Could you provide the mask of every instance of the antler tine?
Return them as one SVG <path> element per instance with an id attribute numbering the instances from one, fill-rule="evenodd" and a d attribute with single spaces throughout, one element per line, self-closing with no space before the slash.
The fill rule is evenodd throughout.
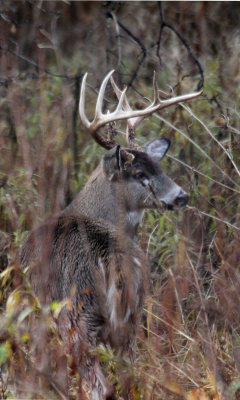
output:
<path id="1" fill-rule="evenodd" d="M 129 146 L 130 147 L 134 147 L 135 129 L 135 122 L 140 118 L 142 119 L 144 117 L 138 117 L 136 118 L 129 118 L 127 121 L 126 139 Z M 111 84 L 114 91 L 119 101 L 122 95 L 123 91 L 121 91 L 115 82 L 112 76 L 111 77 Z M 123 111 L 129 112 L 133 112 L 133 111 L 127 100 L 127 96 L 124 96 Z"/>
<path id="2" fill-rule="evenodd" d="M 185 101 L 193 99 L 201 95 L 203 91 L 201 89 L 201 91 L 184 95 L 178 96 L 164 100 L 159 100 L 159 104 L 158 105 L 153 107 L 152 109 L 154 109 L 153 112 L 170 106 L 178 103 L 185 102 Z"/>
<path id="3" fill-rule="evenodd" d="M 123 110 L 123 106 L 124 100 L 127 102 L 125 95 L 127 88 L 126 88 L 122 91 L 120 91 L 119 101 L 117 106 L 115 110 L 111 113 L 106 114 L 105 116 L 102 112 L 102 106 L 105 90 L 110 77 L 112 78 L 112 74 L 114 73 L 114 70 L 111 70 L 104 79 L 101 85 L 98 96 L 96 105 L 95 116 L 94 121 L 102 120 L 103 121 L 99 122 L 99 127 L 105 124 L 113 121 L 115 119 L 112 117 L 118 118 L 119 113 L 124 111 Z M 122 119 L 122 117 L 119 118 Z"/>
<path id="4" fill-rule="evenodd" d="M 126 92 L 127 88 L 126 86 L 123 91 L 121 93 L 120 97 L 119 102 L 115 110 L 112 114 L 116 114 L 116 116 L 117 116 L 119 112 L 124 112 L 124 110 L 123 105 L 125 101 L 125 104 L 128 104 L 126 96 Z M 125 118 L 121 118 L 119 119 L 123 119 Z"/>
<path id="5" fill-rule="evenodd" d="M 85 99 L 86 81 L 88 73 L 85 73 L 84 77 L 83 77 L 80 94 L 79 105 L 79 111 L 81 120 L 84 125 L 88 128 L 89 128 L 90 124 L 89 120 L 87 118 L 85 112 Z"/>
<path id="6" fill-rule="evenodd" d="M 153 76 L 153 81 L 154 97 L 153 104 L 155 105 L 159 104 L 157 103 L 161 101 L 160 100 L 158 92 L 158 88 L 156 76 L 156 71 L 154 71 Z"/>
<path id="7" fill-rule="evenodd" d="M 85 101 L 86 81 L 88 73 L 85 73 L 82 82 L 80 94 L 79 107 L 79 112 L 81 120 L 83 124 L 87 129 L 90 133 L 93 138 L 103 147 L 107 149 L 111 149 L 116 143 L 108 140 L 101 136 L 97 134 L 97 130 L 106 123 L 103 119 L 102 108 L 103 99 L 106 86 L 110 76 L 115 71 L 111 71 L 105 78 L 101 85 L 96 105 L 94 120 L 91 123 L 86 116 L 85 111 Z"/>
<path id="8" fill-rule="evenodd" d="M 145 116 L 139 116 L 135 117 L 129 118 L 127 120 L 127 125 L 126 136 L 127 142 L 130 147 L 135 147 L 134 138 L 135 140 L 135 130 L 139 123 L 143 120 Z M 119 99 L 123 92 L 119 88 L 116 84 L 112 76 L 111 77 L 111 81 L 112 87 L 118 99 Z M 128 101 L 127 96 L 124 96 L 123 110 L 130 113 L 134 113 L 134 112 L 130 105 Z"/>
<path id="9" fill-rule="evenodd" d="M 100 88 L 96 104 L 95 114 L 95 118 L 93 119 L 101 117 L 103 115 L 102 112 L 102 107 L 104 96 L 105 90 L 110 77 L 111 77 L 114 72 L 114 70 L 111 70 L 106 76 L 103 81 Z"/>
<path id="10" fill-rule="evenodd" d="M 116 109 L 113 113 L 109 113 L 105 116 L 102 112 L 102 107 L 105 90 L 110 77 L 114 72 L 114 70 L 111 70 L 104 79 L 101 85 L 96 104 L 94 120 L 91 123 L 86 116 L 85 111 L 85 97 L 87 73 L 86 72 L 84 76 L 82 82 L 80 94 L 79 107 L 79 111 L 81 120 L 83 124 L 87 129 L 93 138 L 102 146 L 107 149 L 111 149 L 116 143 L 113 141 L 108 140 L 98 134 L 97 131 L 99 128 L 109 122 L 114 121 L 114 112 L 118 113 L 122 108 L 125 93 L 123 93 L 119 101 L 119 103 Z"/>
<path id="11" fill-rule="evenodd" d="M 119 101 L 121 97 L 123 92 L 119 88 L 116 84 L 112 76 L 111 77 L 110 79 L 112 87 L 118 99 Z M 125 94 L 124 98 L 123 109 L 125 111 L 132 111 L 132 109 L 129 104 L 127 98 Z M 126 93 L 126 90 L 127 88 L 124 89 Z"/>

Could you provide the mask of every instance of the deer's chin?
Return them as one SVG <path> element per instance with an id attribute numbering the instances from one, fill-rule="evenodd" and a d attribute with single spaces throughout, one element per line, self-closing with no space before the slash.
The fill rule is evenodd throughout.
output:
<path id="1" fill-rule="evenodd" d="M 183 208 L 184 208 L 184 206 L 180 206 L 171 204 L 169 204 L 162 202 L 164 209 L 167 210 L 173 211 L 174 210 L 179 210 Z"/>
<path id="2" fill-rule="evenodd" d="M 180 210 L 185 208 L 186 204 L 179 205 L 166 203 L 167 202 L 162 201 L 161 203 L 162 203 L 164 209 L 167 210 L 174 211 L 172 210 L 176 211 L 174 210 Z"/>
<path id="3" fill-rule="evenodd" d="M 161 201 L 161 203 L 164 209 L 167 210 L 174 210 L 175 208 L 176 207 L 172 204 L 167 203 L 163 201 Z"/>
<path id="4" fill-rule="evenodd" d="M 164 207 L 167 211 L 168 210 L 172 211 L 181 210 L 185 208 L 185 205 L 178 205 L 168 204 L 164 203 Z"/>

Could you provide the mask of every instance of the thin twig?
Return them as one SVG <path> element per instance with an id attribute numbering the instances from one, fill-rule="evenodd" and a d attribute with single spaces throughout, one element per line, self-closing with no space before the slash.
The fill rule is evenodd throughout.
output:
<path id="1" fill-rule="evenodd" d="M 188 335 L 183 332 L 175 327 L 175 326 L 169 323 L 160 317 L 160 316 L 153 313 L 145 308 L 144 307 L 144 311 L 152 316 L 158 320 L 162 322 L 166 325 L 170 327 L 174 330 L 179 334 L 192 342 L 195 342 L 195 340 Z"/>
<path id="2" fill-rule="evenodd" d="M 202 253 L 203 243 L 204 242 L 202 242 L 200 251 L 197 264 L 197 268 L 195 269 L 193 265 L 192 261 L 188 253 L 189 252 L 186 252 L 187 258 L 192 269 L 193 274 L 197 290 L 198 291 L 202 309 L 204 314 L 205 328 L 207 338 L 204 338 L 205 343 L 209 346 L 208 348 L 209 352 L 208 357 L 210 354 L 211 360 L 211 367 L 213 368 L 214 372 L 215 373 L 216 373 L 215 368 L 216 370 L 215 360 L 214 347 L 213 343 L 209 326 L 208 314 L 207 313 L 205 303 L 203 299 L 202 293 L 200 285 L 197 274 L 197 270 L 199 265 L 200 259 L 200 254 Z M 198 330 L 198 335 L 200 335 L 200 333 Z"/>
<path id="3" fill-rule="evenodd" d="M 26 62 L 31 65 L 32 65 L 38 70 L 40 70 L 53 77 L 62 78 L 66 79 L 73 80 L 77 77 L 74 76 L 70 76 L 65 74 L 59 74 L 50 72 L 49 70 L 44 68 L 42 69 L 38 64 L 38 63 L 28 57 L 25 56 L 9 48 L 5 48 L 0 45 L 0 50 L 8 52 L 14 55 L 18 58 Z"/>
<path id="4" fill-rule="evenodd" d="M 240 185 L 238 184 L 217 164 L 215 162 L 199 145 L 182 131 L 175 126 L 164 118 L 159 115 L 155 114 L 153 116 L 162 121 L 167 125 L 177 132 L 179 133 L 194 145 L 210 162 L 220 171 L 222 175 L 228 179 L 232 184 L 236 186 L 240 189 Z"/>
<path id="5" fill-rule="evenodd" d="M 167 157 L 175 161 L 176 161 L 185 167 L 191 170 L 191 171 L 200 175 L 221 186 L 236 193 L 240 194 L 240 191 L 237 190 L 216 180 L 205 174 L 200 171 L 194 167 L 188 164 L 177 158 L 176 157 L 169 154 L 166 154 Z"/>
<path id="6" fill-rule="evenodd" d="M 227 128 L 233 133 L 235 133 L 239 135 L 240 135 L 240 131 L 233 127 L 227 124 Z"/>
<path id="7" fill-rule="evenodd" d="M 190 374 L 185 373 L 183 370 L 178 367 L 173 363 L 168 360 L 167 359 L 167 363 L 174 368 L 179 372 L 186 378 L 191 382 L 195 385 L 193 386 L 199 387 L 199 384 L 192 379 L 189 375 Z"/>
<path id="8" fill-rule="evenodd" d="M 154 233 L 159 226 L 159 223 L 157 223 L 155 227 L 153 229 L 149 236 L 147 247 L 147 251 L 146 252 L 147 258 L 148 256 L 150 244 L 152 238 Z"/>
<path id="9" fill-rule="evenodd" d="M 223 223 L 227 225 L 236 230 L 240 231 L 240 228 L 235 225 L 232 224 L 227 221 L 220 218 L 214 216 L 203 211 L 198 209 L 198 208 L 191 206 L 187 205 L 186 207 L 188 210 L 192 210 L 198 213 L 211 218 L 218 221 Z"/>
<path id="10" fill-rule="evenodd" d="M 221 148 L 230 160 L 240 178 L 240 172 L 232 157 L 232 156 L 229 152 L 222 144 L 213 134 L 210 130 L 201 119 L 197 117 L 191 109 L 186 105 L 182 103 L 179 103 L 189 114 L 203 126 L 206 131 L 210 136 Z"/>

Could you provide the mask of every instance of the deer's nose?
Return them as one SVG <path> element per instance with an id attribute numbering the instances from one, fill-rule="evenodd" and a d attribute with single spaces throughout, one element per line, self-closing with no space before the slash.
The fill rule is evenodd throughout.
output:
<path id="1" fill-rule="evenodd" d="M 174 205 L 179 206 L 177 207 L 182 207 L 186 205 L 188 202 L 189 197 L 187 193 L 184 191 L 182 189 L 174 201 Z"/>

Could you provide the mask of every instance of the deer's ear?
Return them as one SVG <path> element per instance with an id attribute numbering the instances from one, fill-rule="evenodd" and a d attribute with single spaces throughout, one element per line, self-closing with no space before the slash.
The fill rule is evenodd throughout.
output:
<path id="1" fill-rule="evenodd" d="M 171 143 L 169 139 L 163 138 L 159 138 L 161 139 L 156 139 L 150 142 L 144 146 L 144 149 L 150 157 L 153 157 L 159 159 L 157 160 L 161 160 L 164 157 L 167 152 L 169 148 Z"/>
<path id="2" fill-rule="evenodd" d="M 107 176 L 108 180 L 113 181 L 117 179 L 119 175 L 121 168 L 120 164 L 121 160 L 119 159 L 120 155 L 120 146 L 115 146 L 115 147 L 107 152 L 104 156 L 102 160 L 102 167 L 105 174 Z"/>
<path id="3" fill-rule="evenodd" d="M 121 174 L 122 171 L 127 169 L 129 165 L 131 165 L 134 158 L 133 154 L 127 151 L 127 149 L 123 149 L 118 145 L 106 153 L 102 160 L 102 167 L 104 172 L 109 180 L 112 181 L 117 180 Z"/>

